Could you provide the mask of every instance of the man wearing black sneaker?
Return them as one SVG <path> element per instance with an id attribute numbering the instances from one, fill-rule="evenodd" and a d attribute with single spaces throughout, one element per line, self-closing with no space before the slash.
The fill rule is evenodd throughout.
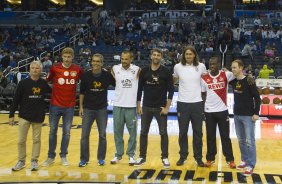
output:
<path id="1" fill-rule="evenodd" d="M 193 147 L 194 157 L 196 164 L 200 167 L 204 167 L 204 164 L 202 160 L 202 147 L 203 143 L 202 140 L 203 132 L 202 134 L 203 111 L 203 103 L 201 95 L 201 75 L 206 73 L 206 68 L 204 64 L 199 62 L 199 58 L 195 48 L 191 46 L 186 46 L 183 50 L 181 62 L 175 65 L 174 70 L 174 78 L 175 82 L 179 81 L 179 89 L 177 103 L 177 111 L 179 127 L 179 138 L 178 140 L 180 149 L 179 153 L 180 157 L 176 164 L 177 166 L 183 165 L 187 158 L 189 153 L 188 150 L 188 135 L 187 137 L 190 121 L 191 121 L 193 132 Z"/>
<path id="2" fill-rule="evenodd" d="M 138 87 L 137 102 L 137 111 L 141 116 L 141 122 L 140 145 L 140 155 L 135 164 L 137 166 L 141 165 L 146 162 L 146 156 L 148 140 L 148 134 L 151 122 L 154 116 L 156 118 L 158 125 L 161 137 L 161 149 L 162 153 L 161 157 L 164 168 L 169 168 L 170 164 L 168 158 L 168 145 L 167 122 L 167 116 L 173 95 L 174 91 L 173 80 L 171 72 L 165 67 L 160 64 L 163 54 L 161 50 L 157 49 L 152 49 L 151 54 L 151 65 L 142 69 L 140 74 Z M 144 91 L 143 100 L 143 106 L 141 109 L 141 99 L 143 90 Z"/>
<path id="3" fill-rule="evenodd" d="M 204 93 L 205 108 L 204 108 L 206 120 L 207 144 L 207 152 L 206 157 L 207 161 L 206 166 L 209 167 L 215 162 L 215 156 L 217 152 L 216 139 L 216 133 L 217 125 L 219 130 L 222 146 L 223 153 L 226 159 L 228 166 L 232 169 L 236 167 L 234 160 L 233 151 L 230 136 L 229 119 L 229 115 L 227 106 L 227 102 L 228 82 L 232 81 L 236 77 L 231 73 L 233 72 L 220 70 L 220 61 L 218 57 L 212 57 L 209 61 L 209 73 L 202 76 L 201 86 Z"/>

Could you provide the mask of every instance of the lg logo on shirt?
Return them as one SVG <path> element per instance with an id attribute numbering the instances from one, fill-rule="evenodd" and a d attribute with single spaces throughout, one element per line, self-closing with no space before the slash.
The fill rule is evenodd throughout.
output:
<path id="1" fill-rule="evenodd" d="M 75 84 L 75 79 L 69 79 L 59 78 L 58 81 L 59 84 L 62 85 L 67 84 L 71 84 L 71 85 Z"/>

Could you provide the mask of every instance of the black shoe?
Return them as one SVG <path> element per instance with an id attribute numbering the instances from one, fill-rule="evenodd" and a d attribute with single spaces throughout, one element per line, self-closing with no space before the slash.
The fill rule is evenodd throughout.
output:
<path id="1" fill-rule="evenodd" d="M 186 159 L 181 158 L 177 161 L 176 165 L 179 166 L 183 165 L 186 160 Z"/>
<path id="2" fill-rule="evenodd" d="M 139 157 L 135 163 L 134 166 L 139 166 L 143 165 L 146 161 L 147 160 L 141 157 Z"/>
<path id="3" fill-rule="evenodd" d="M 196 160 L 196 163 L 198 167 L 205 167 L 205 165 L 203 161 L 201 160 Z"/>

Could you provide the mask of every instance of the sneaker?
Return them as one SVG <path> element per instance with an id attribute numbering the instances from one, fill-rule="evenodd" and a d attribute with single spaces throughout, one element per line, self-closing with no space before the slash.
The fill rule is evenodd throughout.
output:
<path id="1" fill-rule="evenodd" d="M 129 157 L 129 166 L 133 166 L 135 163 L 135 161 L 133 157 Z"/>
<path id="2" fill-rule="evenodd" d="M 85 161 L 80 160 L 82 161 L 80 161 L 78 166 L 80 167 L 84 167 L 89 163 Z"/>
<path id="3" fill-rule="evenodd" d="M 227 163 L 229 167 L 229 168 L 234 169 L 236 168 L 236 165 L 234 161 L 231 161 L 227 162 Z"/>
<path id="4" fill-rule="evenodd" d="M 98 165 L 101 166 L 105 165 L 105 161 L 103 160 L 98 160 Z"/>
<path id="5" fill-rule="evenodd" d="M 253 168 L 248 166 L 249 167 L 245 167 L 246 169 L 244 173 L 242 174 L 245 176 L 251 176 L 253 173 Z"/>
<path id="6" fill-rule="evenodd" d="M 61 164 L 64 166 L 68 166 L 69 164 L 69 163 L 66 158 L 67 157 L 62 157 L 61 160 Z"/>
<path id="7" fill-rule="evenodd" d="M 49 166 L 54 163 L 54 160 L 56 159 L 52 158 L 48 158 L 43 162 L 42 166 L 45 167 Z"/>
<path id="8" fill-rule="evenodd" d="M 210 167 L 216 162 L 213 160 L 208 160 L 205 164 L 206 167 Z"/>
<path id="9" fill-rule="evenodd" d="M 115 157 L 111 160 L 111 164 L 115 164 L 119 162 L 121 159 L 122 158 Z"/>
<path id="10" fill-rule="evenodd" d="M 186 160 L 186 159 L 181 158 L 177 161 L 176 165 L 179 166 L 184 165 L 184 164 Z"/>
<path id="11" fill-rule="evenodd" d="M 134 166 L 140 166 L 146 162 L 146 159 L 145 159 L 141 157 L 139 157 L 135 163 Z"/>
<path id="12" fill-rule="evenodd" d="M 246 166 L 246 162 L 242 161 L 241 162 L 236 168 L 238 170 L 244 169 L 247 165 Z"/>
<path id="13" fill-rule="evenodd" d="M 205 167 L 205 165 L 203 161 L 201 160 L 196 160 L 196 163 L 198 167 Z"/>
<path id="14" fill-rule="evenodd" d="M 162 161 L 164 168 L 168 169 L 170 166 L 170 164 L 168 158 L 164 158 L 163 160 L 162 158 Z"/>
<path id="15" fill-rule="evenodd" d="M 16 165 L 12 168 L 12 171 L 18 171 L 23 169 L 24 167 L 25 169 L 25 162 L 21 160 L 19 160 Z"/>
<path id="16" fill-rule="evenodd" d="M 38 161 L 37 160 L 33 160 L 31 163 L 31 171 L 37 171 L 39 168 Z"/>

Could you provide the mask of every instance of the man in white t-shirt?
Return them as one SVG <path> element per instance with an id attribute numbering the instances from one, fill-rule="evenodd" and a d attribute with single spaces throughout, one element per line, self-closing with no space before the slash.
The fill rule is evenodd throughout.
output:
<path id="1" fill-rule="evenodd" d="M 206 159 L 207 161 L 206 166 L 209 167 L 215 163 L 215 156 L 217 152 L 216 139 L 216 128 L 218 124 L 218 127 L 222 144 L 223 155 L 225 156 L 227 164 L 231 169 L 236 168 L 234 161 L 233 151 L 230 136 L 229 119 L 229 115 L 227 105 L 227 101 L 228 83 L 235 78 L 232 72 L 220 70 L 220 60 L 216 57 L 212 57 L 209 61 L 209 73 L 202 76 L 201 82 L 202 88 L 202 92 L 205 92 L 205 104 L 204 108 L 206 120 L 207 144 L 207 150 Z"/>
<path id="2" fill-rule="evenodd" d="M 131 64 L 133 60 L 133 53 L 129 51 L 123 51 L 121 55 L 121 64 L 114 65 L 112 69 L 112 74 L 116 81 L 116 82 L 113 111 L 114 129 L 114 138 L 116 149 L 115 157 L 111 160 L 111 164 L 116 164 L 120 160 L 121 160 L 124 153 L 124 139 L 123 141 L 124 124 L 127 128 L 129 133 L 128 147 L 126 153 L 129 157 L 129 165 L 134 165 L 135 163 L 134 157 L 136 149 L 137 123 L 137 112 L 136 108 L 137 104 L 137 97 L 138 81 L 140 70 L 138 66 Z"/>
<path id="3" fill-rule="evenodd" d="M 196 51 L 194 47 L 188 46 L 183 49 L 182 56 L 180 60 L 181 62 L 175 65 L 174 70 L 174 77 L 175 83 L 178 79 L 179 83 L 179 88 L 177 104 L 177 111 L 179 126 L 179 140 L 180 152 L 179 150 L 180 158 L 175 165 L 183 165 L 187 158 L 188 154 L 188 137 L 187 135 L 190 121 L 191 121 L 193 132 L 193 147 L 194 157 L 196 162 L 199 167 L 204 167 L 204 164 L 202 160 L 202 135 L 203 107 L 203 103 L 201 95 L 201 75 L 206 73 L 206 68 L 204 64 L 199 62 L 199 58 Z"/>

